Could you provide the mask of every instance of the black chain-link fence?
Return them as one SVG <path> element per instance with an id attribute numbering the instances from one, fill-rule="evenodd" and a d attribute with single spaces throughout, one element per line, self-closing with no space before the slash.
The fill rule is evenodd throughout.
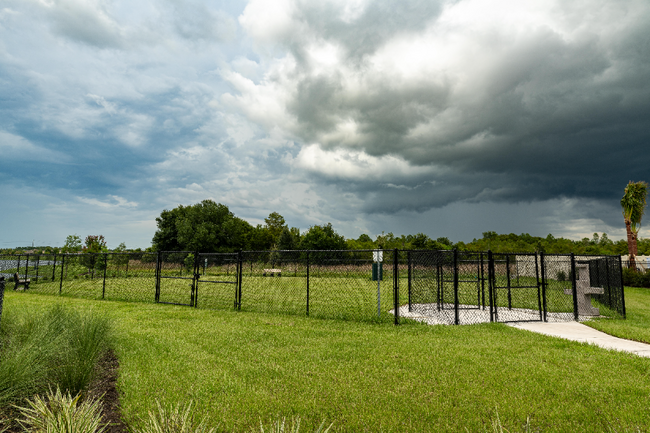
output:
<path id="1" fill-rule="evenodd" d="M 599 258 L 568 255 L 553 255 L 522 253 L 459 252 L 453 251 L 408 251 L 408 307 L 402 306 L 401 316 L 436 324 L 467 324 L 494 321 L 501 322 L 524 321 L 559 321 L 578 320 L 600 315 L 625 317 L 624 295 L 621 274 L 620 256 Z"/>
<path id="2" fill-rule="evenodd" d="M 435 324 L 464 324 L 497 321 L 552 321 L 575 320 L 592 315 L 625 316 L 620 256 L 600 258 L 542 254 L 442 251 L 366 250 L 313 251 L 250 251 L 234 253 L 158 252 L 0 256 L 0 275 L 9 281 L 7 288 L 96 299 L 165 303 L 198 307 L 290 314 L 335 319 L 404 323 L 403 318 Z"/>

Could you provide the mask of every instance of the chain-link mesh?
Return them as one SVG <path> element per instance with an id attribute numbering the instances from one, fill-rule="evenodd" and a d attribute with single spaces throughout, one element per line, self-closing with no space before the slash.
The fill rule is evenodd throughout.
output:
<path id="1" fill-rule="evenodd" d="M 214 254 L 199 254 L 197 264 L 197 277 L 195 301 L 196 306 L 202 308 L 217 308 L 222 309 L 238 307 L 238 289 L 240 262 L 240 255 L 235 253 L 216 253 Z"/>
<path id="2" fill-rule="evenodd" d="M 619 315 L 625 317 L 625 311 L 624 294 L 621 276 L 622 268 L 620 257 L 616 256 L 610 256 L 588 261 L 590 281 L 591 287 L 603 288 L 603 293 L 593 295 L 593 299 L 598 303 L 598 307 L 601 315 Z"/>
<path id="3" fill-rule="evenodd" d="M 542 284 L 543 319 L 547 321 L 569 321 L 575 319 L 573 288 L 573 283 L 574 273 L 572 269 L 572 262 L 571 255 L 541 255 L 540 265 Z"/>
<path id="4" fill-rule="evenodd" d="M 23 289 L 15 281 L 29 281 L 28 291 L 98 299 L 167 303 L 207 308 L 232 308 L 250 311 L 305 315 L 323 318 L 370 321 L 399 321 L 400 317 L 440 324 L 467 324 L 494 321 L 502 322 L 532 320 L 563 321 L 596 314 L 611 316 L 625 316 L 620 257 L 581 257 L 569 255 L 443 251 L 363 250 L 335 251 L 251 251 L 236 253 L 156 252 L 0 256 L 0 273 L 8 282 L 6 287 Z"/>

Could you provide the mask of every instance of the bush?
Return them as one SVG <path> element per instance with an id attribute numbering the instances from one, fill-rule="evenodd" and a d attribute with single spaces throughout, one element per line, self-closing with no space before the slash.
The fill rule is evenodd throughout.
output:
<path id="1" fill-rule="evenodd" d="M 12 310 L 5 309 L 0 325 L 0 418 L 7 413 L 11 405 L 37 394 L 43 394 L 50 388 L 58 388 L 74 395 L 87 388 L 93 378 L 94 368 L 103 352 L 108 349 L 110 336 L 110 322 L 105 318 L 92 315 L 83 315 L 56 305 L 50 310 L 40 315 L 18 314 Z"/>
<path id="2" fill-rule="evenodd" d="M 165 408 L 157 401 L 157 412 L 149 412 L 149 417 L 148 421 L 142 429 L 135 429 L 139 433 L 215 433 L 215 429 L 206 427 L 205 420 L 197 420 L 194 415 L 191 409 L 192 403 L 184 407 L 180 406 Z"/>
<path id="3" fill-rule="evenodd" d="M 80 402 L 80 394 L 73 398 L 69 393 L 63 395 L 58 387 L 54 394 L 50 389 L 45 399 L 35 396 L 32 400 L 28 400 L 28 407 L 18 408 L 24 418 L 18 421 L 26 432 L 45 433 L 102 433 L 106 430 L 106 426 L 102 424 L 102 416 L 101 405 L 98 400 L 88 400 Z"/>
<path id="4" fill-rule="evenodd" d="M 643 287 L 650 288 L 650 269 L 643 271 L 635 271 L 629 268 L 623 268 L 622 272 L 623 276 L 623 282 L 624 286 L 637 287 Z"/>

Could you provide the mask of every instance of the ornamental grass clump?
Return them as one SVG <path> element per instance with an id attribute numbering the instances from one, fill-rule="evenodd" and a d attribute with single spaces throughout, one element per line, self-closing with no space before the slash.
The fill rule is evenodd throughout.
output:
<path id="1" fill-rule="evenodd" d="M 149 411 L 149 417 L 144 426 L 136 431 L 138 433 L 216 433 L 215 429 L 206 427 L 205 419 L 197 420 L 192 411 L 192 404 L 191 402 L 185 406 L 180 405 L 172 407 L 164 408 L 157 400 L 157 411 Z"/>
<path id="2" fill-rule="evenodd" d="M 28 401 L 28 406 L 18 408 L 23 418 L 18 421 L 25 432 L 34 433 L 103 433 L 107 428 L 102 422 L 102 413 L 100 400 L 87 400 L 81 401 L 81 393 L 72 398 L 71 393 L 62 393 L 58 387 L 56 392 L 49 391 L 44 399 L 38 396 Z"/>
<path id="3" fill-rule="evenodd" d="M 12 406 L 36 395 L 44 395 L 49 388 L 59 389 L 72 395 L 76 395 L 87 389 L 93 377 L 97 363 L 104 352 L 109 347 L 111 325 L 108 319 L 90 314 L 83 315 L 58 305 L 40 314 L 30 314 L 5 308 L 0 326 L 0 418 L 9 418 L 14 410 Z"/>

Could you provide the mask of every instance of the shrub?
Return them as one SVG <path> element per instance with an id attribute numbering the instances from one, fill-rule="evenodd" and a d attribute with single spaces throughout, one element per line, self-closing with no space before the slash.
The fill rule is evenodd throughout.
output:
<path id="1" fill-rule="evenodd" d="M 55 393 L 50 390 L 44 399 L 36 395 L 32 400 L 28 400 L 28 407 L 18 408 L 23 418 L 19 422 L 26 432 L 41 433 L 101 433 L 106 430 L 106 426 L 102 425 L 102 416 L 101 405 L 98 400 L 88 400 L 80 402 L 80 393 L 73 398 L 69 393 L 62 394 L 58 387 Z"/>
<path id="2" fill-rule="evenodd" d="M 643 287 L 650 288 L 650 270 L 640 271 L 642 270 L 635 271 L 629 268 L 623 268 L 623 283 L 625 286 L 638 287 Z"/>
<path id="3" fill-rule="evenodd" d="M 108 348 L 110 335 L 110 323 L 107 319 L 92 315 L 82 315 L 59 306 L 39 315 L 17 314 L 12 310 L 5 310 L 0 327 L 0 417 L 11 404 L 46 391 L 49 387 L 58 388 L 76 395 L 80 391 L 86 389 L 92 379 L 95 366 L 103 352 Z"/>
<path id="4" fill-rule="evenodd" d="M 206 427 L 204 419 L 197 421 L 194 416 L 191 409 L 192 403 L 184 407 L 178 406 L 165 408 L 157 401 L 157 412 L 149 412 L 149 418 L 143 428 L 135 431 L 138 433 L 214 433 L 216 430 Z"/>

